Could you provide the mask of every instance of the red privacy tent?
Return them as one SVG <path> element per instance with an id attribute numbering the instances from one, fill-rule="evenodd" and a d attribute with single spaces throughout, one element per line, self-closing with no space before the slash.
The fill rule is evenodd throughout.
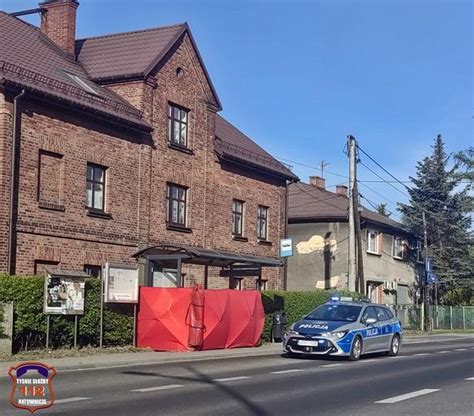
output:
<path id="1" fill-rule="evenodd" d="M 204 290 L 200 288 L 163 288 L 141 287 L 140 294 L 137 328 L 137 346 L 150 348 L 163 351 L 187 351 L 193 349 L 218 349 L 256 346 L 259 342 L 264 327 L 264 313 L 260 291 L 210 290 Z"/>

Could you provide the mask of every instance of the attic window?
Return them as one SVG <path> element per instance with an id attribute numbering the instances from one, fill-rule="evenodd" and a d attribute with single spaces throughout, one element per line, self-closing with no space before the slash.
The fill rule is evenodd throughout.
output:
<path id="1" fill-rule="evenodd" d="M 178 79 L 181 79 L 183 77 L 184 73 L 183 69 L 180 67 L 179 66 L 176 70 L 176 75 Z"/>
<path id="2" fill-rule="evenodd" d="M 98 91 L 90 85 L 84 80 L 78 76 L 67 72 L 64 73 L 76 84 L 77 88 L 78 87 L 86 92 L 97 96 L 100 95 Z"/>

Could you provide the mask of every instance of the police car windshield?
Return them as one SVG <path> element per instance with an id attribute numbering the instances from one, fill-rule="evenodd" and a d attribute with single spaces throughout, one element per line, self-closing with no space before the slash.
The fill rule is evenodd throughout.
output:
<path id="1" fill-rule="evenodd" d="M 307 315 L 305 319 L 313 320 L 336 321 L 345 321 L 352 322 L 356 321 L 359 315 L 362 308 L 360 306 L 350 305 L 343 305 L 339 304 L 337 305 L 323 305 L 317 308 Z"/>

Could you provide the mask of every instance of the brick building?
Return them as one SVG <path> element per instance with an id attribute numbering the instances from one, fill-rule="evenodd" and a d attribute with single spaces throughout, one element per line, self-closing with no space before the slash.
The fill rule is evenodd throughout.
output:
<path id="1" fill-rule="evenodd" d="M 40 3 L 41 29 L 26 23 L 13 14 L 0 13 L 0 196 L 0 271 L 15 274 L 39 274 L 48 265 L 97 275 L 105 262 L 134 263 L 133 254 L 146 247 L 187 246 L 257 259 L 263 267 L 278 260 L 279 239 L 286 234 L 287 183 L 297 180 L 294 174 L 218 114 L 221 104 L 187 24 L 76 40 L 75 33 L 77 2 L 73 0 L 55 0 Z M 208 287 L 256 288 L 255 277 L 240 279 L 219 276 L 220 267 L 210 267 Z M 259 287 L 281 288 L 285 285 L 282 267 L 264 268 Z M 184 286 L 204 280 L 201 266 L 183 265 Z"/>

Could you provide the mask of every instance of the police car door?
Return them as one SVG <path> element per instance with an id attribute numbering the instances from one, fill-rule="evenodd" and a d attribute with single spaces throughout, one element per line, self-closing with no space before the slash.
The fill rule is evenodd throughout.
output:
<path id="1" fill-rule="evenodd" d="M 365 327 L 362 331 L 364 347 L 363 348 L 364 352 L 370 352 L 375 351 L 380 349 L 380 330 L 378 322 L 374 324 L 369 325 L 365 325 L 366 319 L 371 318 L 377 320 L 377 312 L 374 306 L 368 306 L 364 311 L 361 321 L 365 326 Z"/>
<path id="2" fill-rule="evenodd" d="M 387 350 L 389 349 L 389 345 L 391 341 L 392 331 L 392 327 L 391 323 L 390 318 L 385 309 L 385 308 L 376 306 L 376 309 L 381 332 L 380 343 L 380 349 Z"/>

